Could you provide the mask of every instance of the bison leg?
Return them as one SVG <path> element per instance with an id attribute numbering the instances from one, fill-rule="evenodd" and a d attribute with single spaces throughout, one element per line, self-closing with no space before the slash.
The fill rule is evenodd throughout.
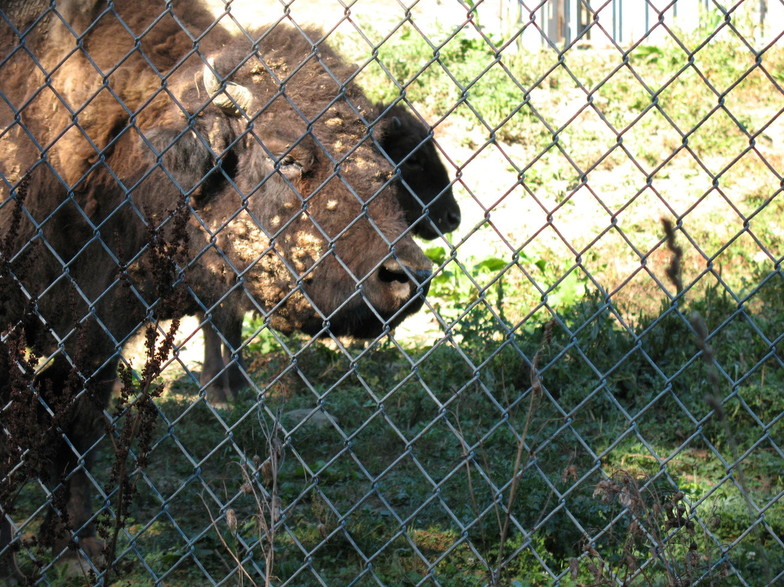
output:
<path id="1" fill-rule="evenodd" d="M 248 386 L 248 382 L 245 376 L 245 366 L 241 350 L 243 318 L 242 315 L 229 320 L 224 326 L 224 333 L 226 340 L 230 346 L 224 346 L 224 361 L 227 367 L 229 387 L 236 394 L 240 390 Z"/>
<path id="2" fill-rule="evenodd" d="M 248 385 L 247 379 L 244 375 L 245 367 L 240 349 L 242 342 L 242 316 L 234 316 L 216 320 L 213 324 L 204 324 L 203 329 L 205 352 L 202 372 L 200 378 L 201 385 L 206 388 L 207 398 L 211 403 L 224 404 L 233 400 L 236 393 Z M 216 328 L 220 330 L 222 336 L 216 332 Z"/>
<path id="3" fill-rule="evenodd" d="M 202 371 L 200 377 L 200 384 L 205 388 L 208 401 L 215 405 L 226 405 L 234 398 L 229 383 L 229 376 L 225 366 L 221 350 L 222 346 L 222 340 L 211 324 L 205 323 L 202 327 L 204 339 L 204 359 Z"/>
<path id="4" fill-rule="evenodd" d="M 54 361 L 37 379 L 38 389 L 47 391 L 46 400 L 53 414 L 48 426 L 51 439 L 51 461 L 43 475 L 52 487 L 52 506 L 42 527 L 42 541 L 51 544 L 57 553 L 64 548 L 80 547 L 94 562 L 101 553 L 102 545 L 95 537 L 95 525 L 93 521 L 92 495 L 95 485 L 90 470 L 96 443 L 107 429 L 103 411 L 108 403 L 116 377 L 116 361 L 111 361 L 93 376 L 88 384 L 84 385 L 73 373 L 72 367 L 62 356 L 58 356 Z"/>

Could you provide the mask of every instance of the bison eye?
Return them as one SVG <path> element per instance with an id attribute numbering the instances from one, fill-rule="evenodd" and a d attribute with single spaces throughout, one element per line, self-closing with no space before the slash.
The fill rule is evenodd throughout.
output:
<path id="1" fill-rule="evenodd" d="M 296 163 L 296 162 L 295 158 L 290 154 L 288 154 L 284 156 L 278 161 L 281 167 L 292 165 Z"/>
<path id="2" fill-rule="evenodd" d="M 408 157 L 403 164 L 406 167 L 414 169 L 423 169 L 423 160 L 421 155 L 415 153 Z"/>
<path id="3" fill-rule="evenodd" d="M 291 154 L 286 154 L 279 159 L 277 165 L 283 174 L 288 177 L 298 176 L 302 174 L 303 168 L 299 161 Z"/>

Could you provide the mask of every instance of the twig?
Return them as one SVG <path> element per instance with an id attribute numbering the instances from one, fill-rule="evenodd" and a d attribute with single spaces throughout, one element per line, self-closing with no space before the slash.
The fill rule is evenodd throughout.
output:
<path id="1" fill-rule="evenodd" d="M 512 515 L 512 508 L 516 499 L 516 494 L 520 481 L 522 471 L 527 463 L 528 455 L 524 457 L 525 443 L 536 406 L 540 398 L 542 386 L 538 365 L 540 357 L 544 349 L 550 344 L 554 320 L 550 320 L 545 326 L 543 340 L 533 358 L 531 368 L 531 392 L 529 398 L 529 405 L 523 429 L 518 439 L 512 481 L 503 525 L 501 531 L 495 570 L 492 574 L 491 581 L 493 585 L 499 584 L 500 574 L 504 551 L 504 544 L 507 537 Z"/>
<path id="2" fill-rule="evenodd" d="M 265 564 L 265 587 L 270 587 L 272 583 L 274 560 L 274 544 L 278 513 L 279 497 L 278 475 L 283 455 L 282 447 L 277 437 L 277 433 L 279 429 L 279 414 L 275 417 L 272 430 L 267 429 L 259 413 L 259 421 L 267 438 L 269 450 L 269 456 L 261 465 L 260 470 L 263 480 L 271 484 L 271 494 L 268 498 L 258 495 L 247 471 L 243 470 L 246 480 L 246 486 L 250 488 L 254 496 L 257 505 L 259 526 L 267 540 L 267 547 L 264 552 Z M 269 522 L 264 514 L 266 510 L 269 516 Z"/>
<path id="3" fill-rule="evenodd" d="M 675 237 L 675 231 L 672 222 L 666 218 L 662 218 L 662 224 L 665 232 L 667 247 L 672 254 L 670 263 L 666 269 L 666 274 L 675 287 L 678 295 L 683 291 L 682 273 L 682 269 L 681 265 L 683 256 L 683 249 L 677 243 Z"/>
<path id="4" fill-rule="evenodd" d="M 219 539 L 241 573 L 243 575 L 255 586 L 257 585 L 250 574 L 246 571 L 241 563 L 241 561 L 233 551 L 224 538 L 215 519 L 212 514 L 209 506 L 202 495 L 200 493 L 200 497 L 206 509 L 212 525 Z M 232 524 L 229 524 L 230 528 L 229 528 L 232 533 L 236 533 L 236 527 L 233 529 L 231 528 Z"/>

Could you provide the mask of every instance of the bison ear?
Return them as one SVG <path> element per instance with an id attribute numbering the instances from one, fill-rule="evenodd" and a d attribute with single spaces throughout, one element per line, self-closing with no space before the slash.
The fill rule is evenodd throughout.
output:
<path id="1" fill-rule="evenodd" d="M 192 197 L 197 205 L 201 205 L 216 188 L 215 183 L 224 179 L 221 169 L 221 159 L 212 151 L 204 135 L 193 128 L 179 129 L 163 128 L 148 131 L 145 135 L 155 158 L 155 163 L 178 188 L 184 194 Z"/>
<path id="2" fill-rule="evenodd" d="M 377 123 L 380 129 L 379 138 L 379 142 L 384 151 L 397 162 L 407 153 L 405 145 L 411 144 L 411 129 L 408 123 L 409 114 L 400 106 L 395 106 L 391 107 L 380 107 L 380 112 L 386 112 L 377 119 Z"/>

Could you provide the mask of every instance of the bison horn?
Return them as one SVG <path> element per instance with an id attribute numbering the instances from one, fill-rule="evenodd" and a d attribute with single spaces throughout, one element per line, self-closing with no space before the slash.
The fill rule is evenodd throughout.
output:
<path id="1" fill-rule="evenodd" d="M 214 96 L 213 103 L 226 113 L 234 116 L 238 116 L 248 112 L 253 101 L 253 95 L 249 89 L 239 84 L 232 82 L 226 82 L 221 90 L 221 82 L 215 72 L 214 59 L 210 58 L 204 68 L 203 74 L 204 86 L 209 95 Z"/>

